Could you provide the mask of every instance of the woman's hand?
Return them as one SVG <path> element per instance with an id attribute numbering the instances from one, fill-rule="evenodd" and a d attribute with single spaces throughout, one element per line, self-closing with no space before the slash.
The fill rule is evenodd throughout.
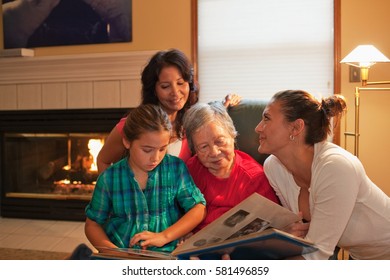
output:
<path id="1" fill-rule="evenodd" d="M 293 223 L 289 225 L 282 229 L 282 230 L 291 234 L 298 237 L 303 238 L 305 237 L 308 231 L 310 226 L 310 222 L 305 221 L 303 218 L 303 213 L 299 211 L 298 215 L 301 219 L 300 221 Z"/>
<path id="2" fill-rule="evenodd" d="M 142 249 L 146 249 L 151 246 L 161 247 L 168 243 L 168 240 L 163 233 L 156 233 L 148 231 L 144 231 L 136 234 L 131 238 L 130 242 L 130 246 L 135 246 L 138 242 Z"/>
<path id="3" fill-rule="evenodd" d="M 304 238 L 306 235 L 309 229 L 310 223 L 305 223 L 301 221 L 299 221 L 291 224 L 282 229 L 284 231 L 294 235 L 295 236 L 302 238 Z"/>
<path id="4" fill-rule="evenodd" d="M 243 98 L 239 95 L 232 93 L 233 94 L 228 94 L 223 101 L 223 104 L 226 108 L 235 106 L 239 104 L 242 99 Z"/>

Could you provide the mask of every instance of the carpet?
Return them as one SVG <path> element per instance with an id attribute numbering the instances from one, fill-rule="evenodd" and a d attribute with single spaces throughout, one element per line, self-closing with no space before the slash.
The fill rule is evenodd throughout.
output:
<path id="1" fill-rule="evenodd" d="M 30 250 L 20 249 L 4 248 L 0 248 L 0 260 L 62 260 L 66 259 L 70 254 L 69 253 L 61 252 L 52 252 L 48 251 Z"/>

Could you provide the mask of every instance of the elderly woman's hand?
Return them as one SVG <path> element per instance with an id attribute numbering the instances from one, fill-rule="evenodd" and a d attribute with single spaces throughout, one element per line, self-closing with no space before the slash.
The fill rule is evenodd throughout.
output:
<path id="1" fill-rule="evenodd" d="M 229 94 L 224 98 L 223 103 L 223 104 L 226 108 L 235 106 L 239 104 L 242 99 L 242 97 L 241 96 L 234 93 L 230 94 Z"/>

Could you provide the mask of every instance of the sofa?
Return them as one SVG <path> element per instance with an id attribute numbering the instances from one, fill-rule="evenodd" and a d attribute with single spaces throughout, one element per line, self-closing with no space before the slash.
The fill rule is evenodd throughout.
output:
<path id="1" fill-rule="evenodd" d="M 256 127 L 261 120 L 263 111 L 267 105 L 268 101 L 264 100 L 252 99 L 243 99 L 238 105 L 228 108 L 228 112 L 233 121 L 238 134 L 236 141 L 237 150 L 238 149 L 250 155 L 251 156 L 262 165 L 268 156 L 267 154 L 260 154 L 258 151 L 259 144 L 258 135 L 255 131 Z"/>

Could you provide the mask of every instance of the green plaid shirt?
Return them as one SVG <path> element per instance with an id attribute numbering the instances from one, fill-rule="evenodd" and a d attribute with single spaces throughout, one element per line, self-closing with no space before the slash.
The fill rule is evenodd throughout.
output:
<path id="1" fill-rule="evenodd" d="M 121 248 L 128 248 L 130 240 L 133 235 L 142 231 L 160 232 L 177 222 L 183 212 L 187 212 L 198 203 L 206 204 L 204 197 L 194 183 L 184 163 L 181 159 L 167 154 L 159 165 L 148 174 L 148 180 L 146 188 L 142 191 L 139 187 L 129 166 L 127 158 L 123 159 L 106 169 L 98 178 L 91 201 L 86 208 L 86 216 L 102 226 L 110 240 L 117 246 Z M 177 240 L 171 242 L 160 248 L 150 246 L 151 250 L 171 252 L 176 246 Z"/>

